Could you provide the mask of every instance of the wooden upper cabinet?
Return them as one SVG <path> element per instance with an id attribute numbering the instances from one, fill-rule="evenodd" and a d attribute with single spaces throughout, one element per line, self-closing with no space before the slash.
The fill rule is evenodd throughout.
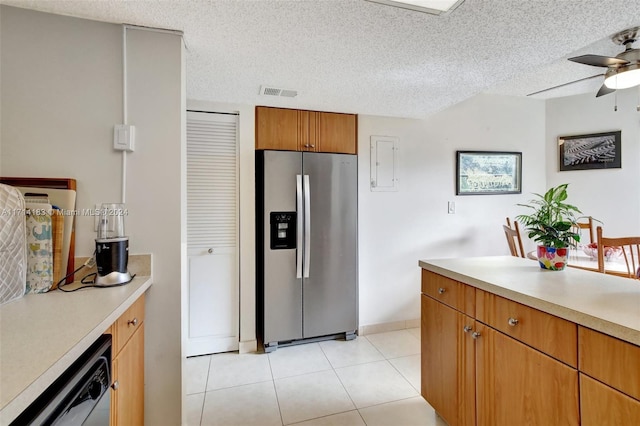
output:
<path id="1" fill-rule="evenodd" d="M 357 154 L 357 115 L 266 107 L 258 106 L 256 110 L 256 149 L 323 152 Z"/>
<path id="2" fill-rule="evenodd" d="M 318 112 L 318 143 L 320 152 L 332 152 L 352 154 L 357 154 L 357 116 L 352 114 L 346 114 Z"/>
<path id="3" fill-rule="evenodd" d="M 298 139 L 299 135 L 298 124 L 298 110 L 264 107 L 256 107 L 256 149 L 261 150 L 267 149 L 274 150 L 287 150 L 294 151 L 298 150 Z"/>
<path id="4" fill-rule="evenodd" d="M 318 152 L 318 131 L 317 118 L 319 113 L 312 111 L 298 110 L 298 144 L 297 151 L 303 151 Z"/>

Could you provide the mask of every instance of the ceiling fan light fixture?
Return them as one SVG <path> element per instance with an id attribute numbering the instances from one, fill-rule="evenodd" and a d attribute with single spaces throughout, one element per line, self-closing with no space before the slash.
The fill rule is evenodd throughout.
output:
<path id="1" fill-rule="evenodd" d="M 384 5 L 426 13 L 434 15 L 442 15 L 450 13 L 463 3 L 465 0 L 367 0 L 367 1 Z"/>
<path id="2" fill-rule="evenodd" d="M 636 63 L 635 64 L 631 64 L 607 71 L 604 82 L 605 86 L 611 89 L 624 89 L 640 85 L 640 64 Z"/>

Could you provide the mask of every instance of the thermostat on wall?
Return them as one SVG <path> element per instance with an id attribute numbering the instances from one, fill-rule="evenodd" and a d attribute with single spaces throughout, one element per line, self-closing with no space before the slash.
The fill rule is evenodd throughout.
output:
<path id="1" fill-rule="evenodd" d="M 113 147 L 115 150 L 119 150 L 133 152 L 134 150 L 134 133 L 135 127 L 132 125 L 114 125 L 114 134 Z"/>

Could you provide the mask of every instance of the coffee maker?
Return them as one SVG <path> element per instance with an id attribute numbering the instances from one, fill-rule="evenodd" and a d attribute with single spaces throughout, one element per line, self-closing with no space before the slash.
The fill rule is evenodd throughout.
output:
<path id="1" fill-rule="evenodd" d="M 97 271 L 96 279 L 94 285 L 101 287 L 106 287 L 122 285 L 132 281 L 132 275 L 127 271 L 128 261 L 129 238 L 125 236 L 124 227 L 124 216 L 128 213 L 123 204 L 102 204 L 99 214 L 99 219 L 96 243 L 96 251 L 95 255 Z"/>

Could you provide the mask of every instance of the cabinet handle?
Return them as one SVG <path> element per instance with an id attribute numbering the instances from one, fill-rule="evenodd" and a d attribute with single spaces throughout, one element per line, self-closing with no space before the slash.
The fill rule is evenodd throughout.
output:
<path id="1" fill-rule="evenodd" d="M 113 390 L 117 390 L 119 387 L 119 382 L 116 380 L 111 386 L 111 387 Z"/>
<path id="2" fill-rule="evenodd" d="M 313 144 L 310 145 L 311 148 L 315 148 L 315 145 Z"/>
<path id="3" fill-rule="evenodd" d="M 481 335 L 481 333 L 479 332 L 473 332 L 472 334 L 472 338 L 474 339 L 478 339 Z"/>
<path id="4" fill-rule="evenodd" d="M 438 288 L 438 293 L 441 294 L 445 293 L 446 289 L 441 287 L 442 288 Z"/>
<path id="5" fill-rule="evenodd" d="M 208 251 L 209 254 L 212 254 L 213 253 L 213 249 L 211 248 L 209 248 Z"/>
<path id="6" fill-rule="evenodd" d="M 134 317 L 133 320 L 128 320 L 127 323 L 129 325 L 133 325 L 134 327 L 137 326 L 138 322 L 137 318 Z"/>
<path id="7" fill-rule="evenodd" d="M 515 326 L 519 323 L 518 319 L 514 318 L 509 318 L 508 320 L 508 324 L 511 326 Z"/>
<path id="8" fill-rule="evenodd" d="M 305 144 L 304 147 L 308 148 L 309 146 L 309 144 Z"/>
<path id="9" fill-rule="evenodd" d="M 463 327 L 463 331 L 466 333 L 467 333 L 472 330 L 472 326 L 467 325 Z"/>

